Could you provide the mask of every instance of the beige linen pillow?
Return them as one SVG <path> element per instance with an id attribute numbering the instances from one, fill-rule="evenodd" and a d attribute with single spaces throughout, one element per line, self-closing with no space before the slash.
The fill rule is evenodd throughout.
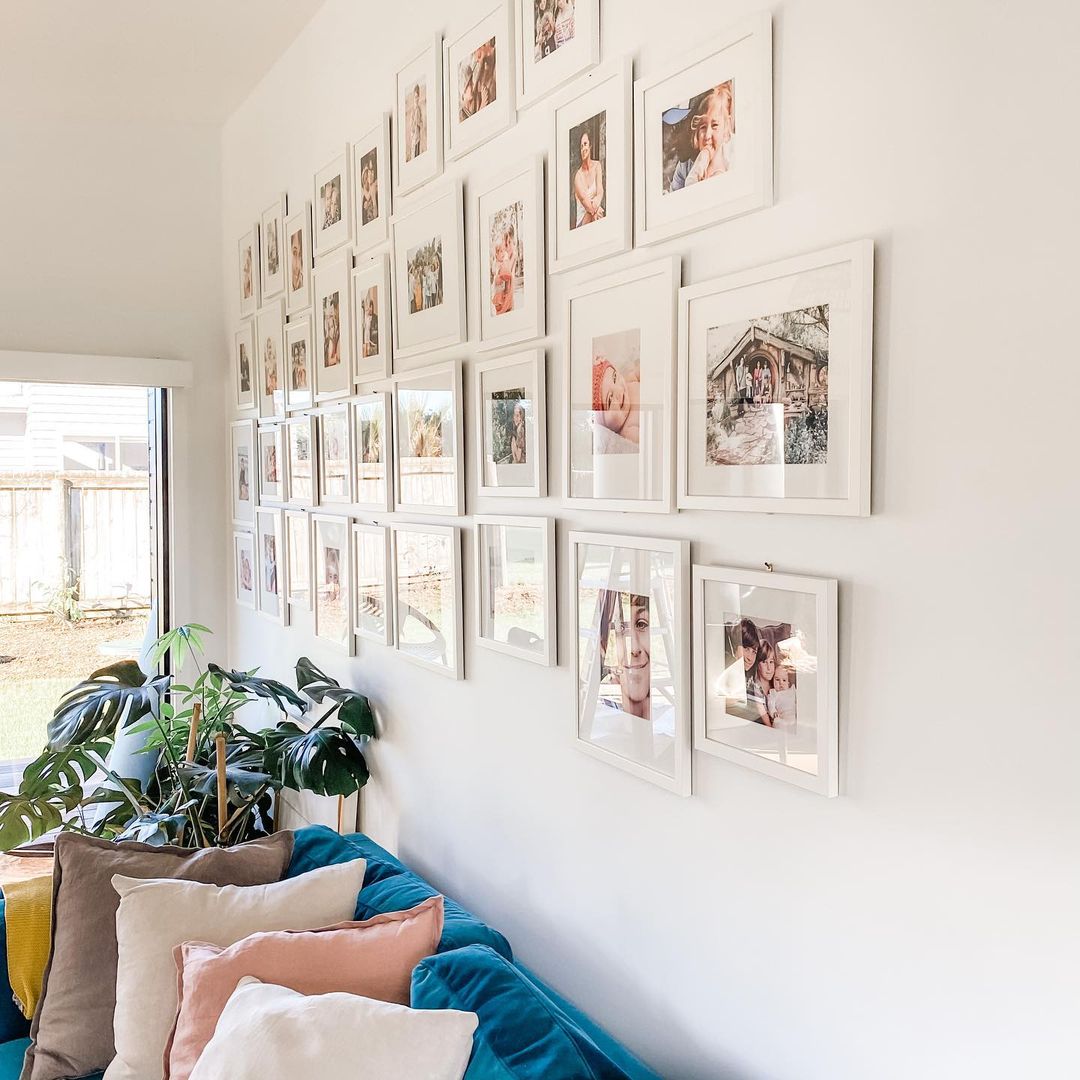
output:
<path id="1" fill-rule="evenodd" d="M 112 882 L 121 899 L 115 920 L 118 951 L 116 978 L 116 1006 L 112 1024 L 117 1055 L 105 1073 L 106 1080 L 151 1080 L 162 1075 L 163 1054 L 177 1011 L 176 971 L 172 951 L 187 940 L 227 946 L 257 932 L 314 929 L 352 919 L 367 864 L 360 859 L 319 869 L 273 884 L 247 887 L 217 886 L 170 880 L 139 880 L 117 875 Z"/>

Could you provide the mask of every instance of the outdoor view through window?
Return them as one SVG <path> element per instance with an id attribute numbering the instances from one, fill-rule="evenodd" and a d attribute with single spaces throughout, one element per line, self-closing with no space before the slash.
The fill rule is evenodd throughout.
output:
<path id="1" fill-rule="evenodd" d="M 154 392 L 135 387 L 84 386 L 0 381 L 0 790 L 12 791 L 24 765 L 44 748 L 47 723 L 62 693 L 92 672 L 119 659 L 138 657 L 147 631 L 152 597 L 151 511 L 148 424 L 153 414 Z"/>

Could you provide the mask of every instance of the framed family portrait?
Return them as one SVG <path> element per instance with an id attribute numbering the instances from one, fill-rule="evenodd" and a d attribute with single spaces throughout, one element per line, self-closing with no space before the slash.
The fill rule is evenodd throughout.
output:
<path id="1" fill-rule="evenodd" d="M 232 516 L 234 524 L 250 526 L 254 523 L 254 510 L 258 500 L 258 482 L 256 456 L 256 424 L 254 420 L 246 419 L 232 422 L 230 445 L 231 454 L 230 471 L 232 479 Z"/>
<path id="2" fill-rule="evenodd" d="M 306 510 L 284 510 L 284 533 L 286 576 L 285 593 L 288 604 L 310 611 L 312 605 L 311 584 L 312 571 L 311 562 L 310 520 Z"/>
<path id="3" fill-rule="evenodd" d="M 517 55 L 517 103 L 519 108 L 527 107 L 600 61 L 600 0 L 516 0 L 517 8 L 516 45 Z"/>
<path id="4" fill-rule="evenodd" d="M 234 599 L 238 605 L 254 610 L 256 606 L 256 582 L 254 566 L 254 543 L 252 531 L 235 530 L 233 534 L 234 574 Z"/>
<path id="5" fill-rule="evenodd" d="M 569 533 L 570 597 L 574 642 L 577 697 L 576 746 L 593 756 L 682 796 L 691 794 L 689 613 L 689 543 L 577 532 Z"/>
<path id="6" fill-rule="evenodd" d="M 411 360 L 424 353 L 459 344 L 466 339 L 466 304 L 462 190 L 460 181 L 451 181 L 440 186 L 426 203 L 394 216 L 392 223 L 394 271 L 394 313 L 393 320 L 395 369 L 399 361 Z M 427 361 L 413 361 L 406 366 L 415 367 Z"/>
<path id="7" fill-rule="evenodd" d="M 319 401 L 346 396 L 352 391 L 352 337 L 350 259 L 347 253 L 321 263 L 313 272 L 315 333 L 314 382 L 314 398 Z"/>
<path id="8" fill-rule="evenodd" d="M 236 392 L 236 407 L 240 412 L 253 409 L 257 406 L 253 377 L 253 370 L 256 337 L 255 320 L 250 319 L 243 322 L 234 337 L 234 369 Z"/>
<path id="9" fill-rule="evenodd" d="M 354 199 L 353 219 L 354 225 L 354 249 L 358 255 L 386 241 L 389 237 L 391 160 L 390 155 L 390 112 L 382 113 L 378 123 L 352 143 L 352 188 Z"/>
<path id="10" fill-rule="evenodd" d="M 293 318 L 285 325 L 285 404 L 287 413 L 310 408 L 313 402 L 312 345 L 311 319 L 306 315 L 301 318 Z"/>
<path id="11" fill-rule="evenodd" d="M 572 505 L 623 511 L 668 512 L 672 506 L 672 456 L 675 325 L 675 304 L 680 276 L 679 260 L 674 256 L 575 284 L 566 291 L 566 352 L 569 359 L 566 389 L 565 459 L 567 501 Z"/>
<path id="12" fill-rule="evenodd" d="M 513 0 L 498 0 L 479 19 L 453 38 L 446 40 L 444 48 L 444 90 L 447 157 L 456 159 L 508 128 L 513 122 L 516 112 L 514 88 L 514 47 L 511 33 Z"/>
<path id="13" fill-rule="evenodd" d="M 241 317 L 247 317 L 255 314 L 260 304 L 259 230 L 257 223 L 238 240 L 238 278 L 240 305 L 239 309 Z"/>
<path id="14" fill-rule="evenodd" d="M 635 197 L 636 243 L 648 244 L 690 232 L 771 205 L 773 191 L 772 66 L 771 16 L 767 12 L 742 20 L 719 39 L 679 57 L 678 64 L 661 74 L 635 83 Z"/>
<path id="15" fill-rule="evenodd" d="M 391 589 L 392 574 L 390 560 L 391 547 L 388 527 L 354 522 L 352 527 L 355 574 L 354 632 L 360 637 L 386 645 L 392 645 L 394 640 L 394 623 L 392 614 Z"/>
<path id="16" fill-rule="evenodd" d="M 680 289 L 678 389 L 678 505 L 682 508 L 865 516 L 870 513 L 873 249 L 871 240 L 862 240 Z"/>
<path id="17" fill-rule="evenodd" d="M 312 302 L 311 277 L 313 258 L 311 223 L 311 202 L 305 201 L 301 209 L 285 218 L 284 233 L 288 263 L 285 284 L 286 313 L 292 316 L 310 307 Z"/>
<path id="18" fill-rule="evenodd" d="M 836 580 L 730 568 L 694 565 L 695 749 L 726 759 L 825 796 L 837 796 L 839 789 L 837 662 L 837 585 Z"/>
<path id="19" fill-rule="evenodd" d="M 318 488 L 317 451 L 318 439 L 316 414 L 305 414 L 289 418 L 283 425 L 283 437 L 286 468 L 286 484 L 288 501 L 291 506 L 309 507 L 318 505 Z"/>
<path id="20" fill-rule="evenodd" d="M 394 124 L 395 162 L 394 188 L 396 196 L 408 194 L 440 174 L 443 168 L 442 37 L 437 33 L 424 47 L 413 53 L 396 72 Z"/>
<path id="21" fill-rule="evenodd" d="M 475 414 L 479 426 L 478 449 L 478 493 L 483 496 L 545 497 L 547 493 L 546 380 L 544 350 L 536 349 L 507 356 L 475 362 Z"/>
<path id="22" fill-rule="evenodd" d="M 353 460 L 352 429 L 349 406 L 346 402 L 321 408 L 317 411 L 318 435 L 318 480 L 319 502 L 320 506 L 347 505 L 353 503 Z"/>
<path id="23" fill-rule="evenodd" d="M 259 415 L 263 418 L 280 417 L 285 416 L 284 369 L 283 357 L 285 317 L 283 300 L 277 299 L 259 309 L 256 321 L 256 334 Z"/>
<path id="24" fill-rule="evenodd" d="M 286 265 L 286 254 L 284 238 L 284 225 L 287 209 L 287 196 L 284 192 L 261 214 L 260 241 L 260 253 L 261 293 L 263 302 L 280 295 L 285 291 Z"/>
<path id="25" fill-rule="evenodd" d="M 350 657 L 354 651 L 351 605 L 351 526 L 348 518 L 319 513 L 311 515 L 313 556 L 313 597 L 315 636 Z"/>
<path id="26" fill-rule="evenodd" d="M 258 612 L 283 625 L 288 625 L 288 608 L 285 579 L 283 513 L 280 509 L 259 508 L 256 513 L 255 543 L 256 547 L 256 562 L 259 576 L 258 595 Z"/>
<path id="27" fill-rule="evenodd" d="M 313 208 L 314 255 L 318 258 L 348 243 L 352 236 L 352 198 L 350 184 L 351 149 L 347 143 L 343 151 L 314 175 Z"/>
<path id="28" fill-rule="evenodd" d="M 352 270 L 352 310 L 354 322 L 352 339 L 355 353 L 354 382 L 360 384 L 389 377 L 392 369 L 391 354 L 391 299 L 389 259 L 383 252 Z"/>
<path id="29" fill-rule="evenodd" d="M 480 316 L 480 349 L 496 348 L 542 336 L 545 332 L 545 297 L 544 168 L 542 156 L 524 161 L 489 185 L 479 188 L 474 198 L 477 238 L 476 277 Z"/>
<path id="30" fill-rule="evenodd" d="M 258 457 L 259 463 L 259 503 L 279 503 L 285 501 L 284 468 L 284 459 L 282 443 L 283 425 L 275 423 L 259 426 L 257 430 Z"/>
<path id="31" fill-rule="evenodd" d="M 391 476 L 392 460 L 392 410 L 391 395 L 385 391 L 356 397 L 351 403 L 354 429 L 353 442 L 356 459 L 355 471 L 356 487 L 354 503 L 358 508 L 375 512 L 388 512 L 393 510 Z"/>
<path id="32" fill-rule="evenodd" d="M 400 523 L 391 525 L 393 540 L 394 609 L 396 624 L 396 647 L 408 659 L 421 666 L 454 679 L 463 679 L 461 566 L 459 531 L 456 527 Z"/>
<path id="33" fill-rule="evenodd" d="M 628 250 L 632 241 L 631 214 L 632 182 L 632 63 L 628 56 L 593 69 L 561 94 L 554 106 L 554 141 L 549 158 L 548 192 L 549 270 L 553 274 Z"/>
<path id="34" fill-rule="evenodd" d="M 507 517 L 477 517 L 477 540 L 478 640 L 485 647 L 545 666 L 556 665 L 555 523 L 553 518 Z"/>
<path id="35" fill-rule="evenodd" d="M 398 511 L 461 516 L 464 512 L 463 440 L 461 398 L 461 369 L 459 361 L 451 361 L 396 380 L 394 392 L 396 452 L 394 456 L 394 488 L 395 506 Z"/>

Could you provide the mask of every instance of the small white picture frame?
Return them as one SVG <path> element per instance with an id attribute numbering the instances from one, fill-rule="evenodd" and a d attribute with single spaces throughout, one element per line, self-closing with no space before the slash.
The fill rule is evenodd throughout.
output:
<path id="1" fill-rule="evenodd" d="M 234 336 L 234 350 L 233 363 L 237 410 L 243 412 L 254 410 L 257 406 L 255 391 L 255 372 L 256 340 L 255 319 L 249 319 L 244 321 Z"/>
<path id="2" fill-rule="evenodd" d="M 315 636 L 338 652 L 348 656 L 354 655 L 354 644 L 352 609 L 352 537 L 351 522 L 348 517 L 321 513 L 311 514 L 312 530 L 313 604 Z"/>
<path id="3" fill-rule="evenodd" d="M 391 647 L 394 642 L 395 624 L 393 616 L 391 550 L 390 530 L 385 526 L 353 522 L 354 584 L 354 633 L 359 637 Z"/>
<path id="4" fill-rule="evenodd" d="M 557 662 L 556 626 L 555 523 L 553 518 L 480 516 L 476 520 L 476 573 L 478 608 L 477 638 L 483 647 L 544 666 L 554 666 Z"/>
<path id="5" fill-rule="evenodd" d="M 230 428 L 230 466 L 232 518 L 234 525 L 251 527 L 254 523 L 254 511 L 258 501 L 258 473 L 256 433 L 256 423 L 252 418 L 233 421 Z"/>
<path id="6" fill-rule="evenodd" d="M 255 315 L 261 303 L 259 241 L 259 225 L 256 224 L 238 240 L 238 273 L 239 313 L 242 318 Z"/>
<path id="7" fill-rule="evenodd" d="M 354 250 L 358 256 L 388 241 L 389 236 L 389 221 L 391 214 L 391 148 L 390 111 L 385 111 L 376 124 L 352 143 L 352 171 Z"/>
<path id="8" fill-rule="evenodd" d="M 681 55 L 675 65 L 662 73 L 638 80 L 635 85 L 635 241 L 639 246 L 666 240 L 769 206 L 773 198 L 772 45 L 770 13 L 763 12 L 741 20 L 715 40 Z"/>
<path id="9" fill-rule="evenodd" d="M 313 185 L 313 240 L 314 256 L 318 259 L 350 242 L 352 235 L 352 197 L 350 180 L 351 162 L 351 147 L 346 143 L 343 152 L 338 154 L 326 165 L 315 173 Z"/>
<path id="10" fill-rule="evenodd" d="M 318 446 L 317 416 L 312 412 L 291 417 L 283 424 L 283 438 L 286 467 L 286 490 L 290 506 L 307 508 L 317 506 L 319 502 Z"/>
<path id="11" fill-rule="evenodd" d="M 303 510 L 285 509 L 284 514 L 284 527 L 287 601 L 290 606 L 310 611 L 312 607 L 312 592 L 311 529 L 309 514 Z"/>
<path id="12" fill-rule="evenodd" d="M 447 677 L 459 680 L 464 678 L 461 559 L 458 527 L 396 522 L 392 524 L 395 633 L 396 649 L 413 663 Z"/>
<path id="13" fill-rule="evenodd" d="M 489 184 L 477 185 L 473 200 L 476 235 L 475 279 L 479 318 L 479 349 L 499 348 L 544 336 L 546 310 L 544 164 L 540 155 L 525 160 Z"/>
<path id="14" fill-rule="evenodd" d="M 284 225 L 287 212 L 287 195 L 283 191 L 275 201 L 262 212 L 260 228 L 260 267 L 261 293 L 263 303 L 284 293 L 288 255 L 285 245 L 285 230 Z"/>
<path id="15" fill-rule="evenodd" d="M 408 194 L 439 175 L 443 171 L 442 34 L 434 34 L 422 48 L 411 53 L 395 73 L 394 146 L 394 198 Z"/>
<path id="16" fill-rule="evenodd" d="M 517 15 L 515 33 L 517 60 L 517 104 L 519 109 L 526 108 L 600 62 L 600 0 L 571 0 L 560 4 L 559 0 L 517 0 Z"/>
<path id="17" fill-rule="evenodd" d="M 311 277 L 314 260 L 312 241 L 312 203 L 305 199 L 301 209 L 286 218 L 284 227 L 286 256 L 285 298 L 287 314 L 293 316 L 308 309 L 312 305 Z"/>
<path id="18" fill-rule="evenodd" d="M 541 348 L 474 362 L 475 387 L 473 420 L 477 453 L 477 493 L 481 496 L 527 498 L 543 498 L 547 495 L 546 392 L 545 353 Z"/>
<path id="19" fill-rule="evenodd" d="M 286 412 L 290 413 L 309 409 L 313 403 L 313 349 L 311 319 L 308 315 L 292 318 L 286 323 L 284 360 L 285 372 L 285 402 Z"/>
<path id="20" fill-rule="evenodd" d="M 589 71 L 558 96 L 553 107 L 553 143 L 548 160 L 548 270 L 554 274 L 627 251 L 632 245 L 632 173 L 633 161 L 632 86 L 632 60 L 625 56 Z"/>
<path id="21" fill-rule="evenodd" d="M 355 456 L 355 507 L 370 512 L 385 513 L 393 510 L 392 472 L 393 468 L 393 412 L 392 395 L 387 391 L 358 396 L 350 402 L 353 421 L 353 441 Z"/>
<path id="22" fill-rule="evenodd" d="M 280 504 L 286 502 L 285 467 L 283 447 L 283 425 L 280 423 L 260 424 L 257 430 L 257 437 L 259 472 L 259 504 Z"/>
<path id="23" fill-rule="evenodd" d="M 837 684 L 837 585 L 836 580 L 725 567 L 694 565 L 693 576 L 695 750 L 720 757 L 826 797 L 839 795 L 838 689 Z"/>
<path id="24" fill-rule="evenodd" d="M 342 252 L 331 259 L 320 262 L 313 272 L 314 304 L 313 308 L 315 353 L 313 357 L 315 401 L 320 402 L 350 395 L 353 385 L 353 352 L 351 298 L 351 255 Z"/>
<path id="25" fill-rule="evenodd" d="M 255 367 L 259 417 L 263 419 L 285 416 L 284 343 L 285 313 L 283 299 L 277 298 L 259 309 L 256 320 L 256 358 Z"/>
<path id="26" fill-rule="evenodd" d="M 452 361 L 396 378 L 394 388 L 394 506 L 399 512 L 459 516 L 464 513 L 465 495 L 464 487 L 461 385 L 461 366 L 459 361 Z"/>
<path id="27" fill-rule="evenodd" d="M 256 512 L 255 543 L 255 559 L 258 577 L 258 612 L 281 625 L 288 625 L 289 609 L 287 599 L 287 565 L 285 557 L 283 518 L 283 510 L 260 507 Z"/>
<path id="28" fill-rule="evenodd" d="M 371 259 L 358 263 L 352 271 L 352 291 L 351 304 L 354 322 L 352 337 L 354 357 L 354 384 L 361 385 L 389 377 L 392 372 L 392 353 L 390 264 L 387 253 L 380 253 Z"/>
<path id="29" fill-rule="evenodd" d="M 350 407 L 347 401 L 319 408 L 316 412 L 318 431 L 318 483 L 319 505 L 323 507 L 348 506 L 354 502 L 354 469 L 353 429 Z"/>
<path id="30" fill-rule="evenodd" d="M 257 580 L 256 576 L 253 533 L 249 530 L 233 530 L 234 581 L 234 600 L 239 606 L 255 610 L 257 605 Z"/>

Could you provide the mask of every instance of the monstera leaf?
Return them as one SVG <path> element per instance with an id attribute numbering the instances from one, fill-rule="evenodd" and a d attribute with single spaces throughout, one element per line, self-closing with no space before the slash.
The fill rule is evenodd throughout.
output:
<path id="1" fill-rule="evenodd" d="M 228 801 L 234 805 L 240 805 L 256 794 L 266 785 L 275 785 L 274 777 L 265 772 L 227 764 L 225 771 Z M 216 795 L 217 787 L 217 773 L 216 768 L 196 763 L 182 762 L 177 770 L 191 793 L 203 796 Z"/>
<path id="2" fill-rule="evenodd" d="M 339 683 L 323 672 L 308 657 L 303 657 L 296 663 L 296 678 L 298 689 L 318 705 L 328 699 L 336 704 L 319 721 L 320 726 L 336 714 L 340 725 L 357 736 L 377 737 L 373 713 L 367 697 L 352 689 L 341 687 Z"/>
<path id="3" fill-rule="evenodd" d="M 159 709 L 162 694 L 168 689 L 169 676 L 158 676 L 147 679 L 134 661 L 122 661 L 97 671 L 63 695 L 48 725 L 48 745 L 51 750 L 61 750 L 73 745 L 112 736 L 118 728 L 124 728 L 154 714 Z"/>
<path id="4" fill-rule="evenodd" d="M 339 728 L 317 727 L 308 732 L 291 722 L 283 722 L 269 734 L 265 768 L 284 787 L 295 790 L 308 790 L 321 795 L 351 795 L 367 782 L 369 773 L 365 758 L 356 741 L 349 733 Z"/>
<path id="5" fill-rule="evenodd" d="M 179 808 L 178 812 L 168 813 L 148 812 L 133 819 L 117 837 L 118 840 L 127 840 L 136 841 L 153 846 L 161 846 L 174 843 L 180 838 L 189 821 L 188 816 L 183 811 L 195 804 L 189 803 Z"/>
<path id="6" fill-rule="evenodd" d="M 62 825 L 65 816 L 80 803 L 81 791 L 71 790 L 40 795 L 29 795 L 21 790 L 15 794 L 0 792 L 0 850 L 6 851 L 32 840 Z"/>
<path id="7" fill-rule="evenodd" d="M 215 664 L 208 664 L 208 670 L 211 674 L 220 678 L 236 691 L 271 701 L 284 713 L 288 713 L 290 705 L 302 714 L 307 709 L 307 703 L 294 691 L 284 684 L 275 680 L 257 677 L 252 673 L 236 671 L 227 671 Z"/>
<path id="8" fill-rule="evenodd" d="M 24 768 L 19 791 L 30 797 L 46 796 L 74 790 L 81 791 L 82 787 L 98 770 L 103 759 L 111 748 L 111 741 L 100 741 L 68 747 L 60 750 L 46 750 Z"/>

